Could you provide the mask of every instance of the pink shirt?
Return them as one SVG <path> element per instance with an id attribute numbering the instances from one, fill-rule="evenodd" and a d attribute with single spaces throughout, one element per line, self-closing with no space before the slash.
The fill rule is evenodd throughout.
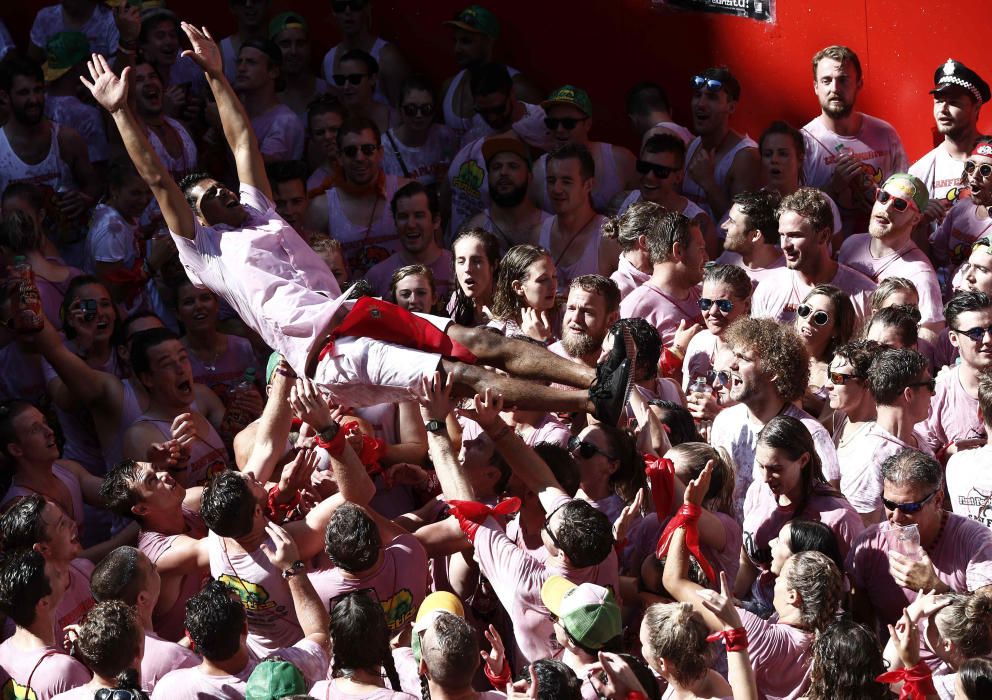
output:
<path id="1" fill-rule="evenodd" d="M 42 647 L 34 649 L 24 649 L 15 645 L 12 638 L 0 644 L 0 696 L 7 698 L 22 698 L 31 697 L 37 700 L 48 700 L 57 694 L 88 683 L 92 676 L 84 665 L 56 648 L 50 647 Z"/>
<path id="2" fill-rule="evenodd" d="M 813 635 L 800 629 L 761 618 L 743 609 L 737 608 L 749 641 L 748 651 L 754 674 L 759 696 L 768 700 L 794 700 L 803 695 L 809 684 L 809 672 L 812 656 Z"/>
<path id="3" fill-rule="evenodd" d="M 970 256 L 972 243 L 979 238 L 989 235 L 992 230 L 992 220 L 986 212 L 984 216 L 980 216 L 980 210 L 973 198 L 969 197 L 955 202 L 939 226 L 930 237 L 931 254 L 937 263 L 948 268 L 953 273 Z"/>
<path id="4" fill-rule="evenodd" d="M 724 251 L 716 261 L 716 263 L 736 266 L 742 268 L 752 281 L 752 285 L 756 285 L 769 277 L 771 273 L 785 267 L 786 263 L 784 255 L 780 253 L 778 257 L 767 267 L 750 267 L 744 263 L 741 255 L 737 253 L 729 251 Z"/>
<path id="5" fill-rule="evenodd" d="M 874 257 L 870 251 L 871 236 L 867 232 L 850 236 L 842 244 L 838 258 L 840 262 L 846 264 L 877 282 L 890 277 L 903 277 L 912 281 L 917 289 L 920 301 L 919 306 L 923 323 L 944 321 L 941 294 L 936 273 L 928 257 L 910 240 L 900 250 L 882 257 Z"/>
<path id="6" fill-rule="evenodd" d="M 643 318 L 657 328 L 664 346 L 671 345 L 680 320 L 685 320 L 687 325 L 702 323 L 702 317 L 698 305 L 699 291 L 697 287 L 692 288 L 685 299 L 677 299 L 648 281 L 629 294 L 620 304 L 620 314 L 622 318 Z"/>
<path id="7" fill-rule="evenodd" d="M 797 271 L 786 268 L 781 268 L 772 271 L 763 278 L 756 288 L 752 297 L 752 316 L 772 318 L 783 323 L 792 323 L 796 317 L 796 310 L 813 287 L 805 282 Z M 863 325 L 869 314 L 869 297 L 877 284 L 860 272 L 840 263 L 836 273 L 828 283 L 848 293 L 856 314 L 858 327 Z"/>
<path id="8" fill-rule="evenodd" d="M 344 301 L 337 283 L 322 260 L 306 243 L 275 211 L 273 203 L 256 188 L 241 184 L 241 199 L 250 214 L 244 229 L 234 229 L 224 226 L 204 227 L 196 220 L 194 240 L 190 240 L 172 233 L 186 272 L 194 283 L 207 287 L 222 297 L 252 329 L 259 333 L 268 345 L 283 355 L 298 374 L 304 374 L 310 350 L 328 328 L 339 304 Z"/>
<path id="9" fill-rule="evenodd" d="M 56 462 L 52 464 L 52 473 L 66 488 L 70 496 L 72 512 L 65 513 L 74 520 L 77 526 L 81 537 L 84 530 L 85 521 L 84 504 L 79 480 L 75 473 Z M 24 496 L 33 495 L 38 493 L 23 486 L 12 484 L 0 502 L 0 512 L 11 502 Z"/>
<path id="10" fill-rule="evenodd" d="M 318 681 L 309 691 L 310 696 L 319 700 L 419 700 L 419 696 L 414 696 L 405 692 L 395 691 L 385 687 L 369 692 L 359 694 L 342 691 L 337 684 L 337 679 Z"/>
<path id="11" fill-rule="evenodd" d="M 959 365 L 939 376 L 936 382 L 936 391 L 931 400 L 929 417 L 916 427 L 924 434 L 931 453 L 935 453 L 954 441 L 985 436 L 985 426 L 979 414 L 978 399 L 970 396 L 961 383 Z"/>
<path id="12" fill-rule="evenodd" d="M 385 299 L 389 297 L 390 285 L 393 273 L 400 268 L 409 264 L 404 258 L 401 253 L 397 252 L 372 267 L 365 275 L 375 294 Z M 436 290 L 436 299 L 448 298 L 454 288 L 452 253 L 447 250 L 440 250 L 436 258 L 427 266 L 433 274 Z"/>
<path id="13" fill-rule="evenodd" d="M 850 444 L 838 448 L 838 455 L 844 458 L 840 460 L 841 476 L 840 487 L 842 492 L 857 512 L 863 514 L 873 513 L 881 508 L 882 485 L 881 464 L 889 457 L 907 448 L 919 450 L 933 455 L 922 433 L 916 432 L 917 445 L 911 445 L 901 440 L 873 422 L 868 428 L 861 431 L 851 440 Z"/>
<path id="14" fill-rule="evenodd" d="M 694 335 L 687 347 L 683 361 L 683 391 L 688 391 L 692 381 L 699 377 L 707 377 L 708 373 L 712 370 L 716 355 L 719 339 L 708 330 L 704 328 Z"/>
<path id="15" fill-rule="evenodd" d="M 308 575 L 320 599 L 329 611 L 331 599 L 348 592 L 373 588 L 385 614 L 387 625 L 394 633 L 411 621 L 427 593 L 428 582 L 427 553 L 413 534 L 403 533 L 384 546 L 382 563 L 378 569 L 362 577 L 352 577 L 336 567 L 313 572 Z"/>
<path id="16" fill-rule="evenodd" d="M 96 565 L 86 559 L 78 558 L 71 561 L 68 569 L 69 577 L 68 587 L 62 599 L 56 609 L 55 624 L 55 640 L 61 640 L 64 636 L 64 631 L 67 626 L 80 623 L 87 611 L 96 604 L 90 589 L 90 577 Z"/>
<path id="17" fill-rule="evenodd" d="M 651 274 L 643 272 L 635 266 L 622 253 L 619 257 L 618 268 L 610 277 L 617 285 L 620 291 L 621 300 L 625 299 L 628 295 L 651 278 Z"/>
<path id="18" fill-rule="evenodd" d="M 243 380 L 245 372 L 248 368 L 256 368 L 256 376 L 260 376 L 263 368 L 259 368 L 256 356 L 249 340 L 240 336 L 228 335 L 226 350 L 208 367 L 204 361 L 192 352 L 187 353 L 191 365 L 194 382 L 206 385 L 227 405 L 231 397 L 229 392 Z"/>
<path id="19" fill-rule="evenodd" d="M 177 669 L 192 668 L 199 665 L 202 660 L 194 652 L 176 643 L 163 639 L 152 632 L 146 631 L 140 672 L 141 676 L 141 689 L 147 693 L 151 693 L 158 681 L 170 672 Z"/>
<path id="20" fill-rule="evenodd" d="M 946 465 L 946 484 L 950 499 L 950 506 L 953 512 L 959 515 L 968 517 L 992 529 L 992 511 L 989 507 L 992 503 L 992 446 L 986 445 L 979 448 L 964 450 L 951 456 Z"/>

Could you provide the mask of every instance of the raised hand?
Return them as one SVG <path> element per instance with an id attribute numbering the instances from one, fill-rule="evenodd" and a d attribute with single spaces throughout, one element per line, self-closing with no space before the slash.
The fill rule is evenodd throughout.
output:
<path id="1" fill-rule="evenodd" d="M 424 421 L 435 420 L 443 421 L 452 409 L 451 395 L 454 382 L 442 376 L 440 372 L 435 372 L 433 376 L 426 376 L 421 379 L 422 398 L 420 398 L 421 414 Z"/>
<path id="2" fill-rule="evenodd" d="M 484 631 L 485 638 L 491 644 L 491 651 L 487 653 L 485 650 L 480 652 L 483 661 L 487 664 L 492 675 L 498 677 L 502 672 L 506 660 L 505 653 L 505 649 L 501 637 L 496 629 L 493 625 L 489 625 L 488 629 Z"/>
<path id="3" fill-rule="evenodd" d="M 188 23 L 182 22 L 180 26 L 191 42 L 192 50 L 184 50 L 181 56 L 191 58 L 208 74 L 213 78 L 223 74 L 223 58 L 216 42 L 205 26 L 199 29 Z"/>
<path id="4" fill-rule="evenodd" d="M 714 467 L 714 460 L 708 460 L 704 468 L 696 479 L 691 480 L 686 486 L 684 493 L 684 503 L 701 506 L 704 499 L 709 488 Z"/>
<path id="5" fill-rule="evenodd" d="M 696 590 L 696 595 L 700 598 L 704 606 L 713 613 L 721 622 L 726 630 L 733 629 L 738 629 L 743 626 L 728 582 L 726 573 L 721 571 L 720 576 L 721 589 L 720 593 L 707 589 Z"/>
<path id="6" fill-rule="evenodd" d="M 491 388 L 487 387 L 482 394 L 476 394 L 472 403 L 473 408 L 463 410 L 459 409 L 458 413 L 475 421 L 486 431 L 498 429 L 501 421 L 500 414 L 503 410 L 503 396 Z"/>
<path id="7" fill-rule="evenodd" d="M 289 569 L 300 557 L 299 551 L 296 543 L 292 536 L 282 527 L 272 522 L 267 522 L 265 528 L 274 545 L 274 549 L 266 543 L 261 543 L 260 548 L 269 560 L 271 564 L 281 570 Z"/>
<path id="8" fill-rule="evenodd" d="M 126 107 L 130 81 L 130 67 L 125 68 L 119 78 L 110 67 L 105 57 L 94 53 L 87 66 L 92 82 L 88 81 L 84 76 L 80 76 L 80 80 L 90 91 L 95 99 L 104 109 L 113 114 Z"/>

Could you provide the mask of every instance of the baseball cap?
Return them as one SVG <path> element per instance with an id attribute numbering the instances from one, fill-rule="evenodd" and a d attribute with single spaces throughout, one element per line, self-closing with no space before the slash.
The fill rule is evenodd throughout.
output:
<path id="1" fill-rule="evenodd" d="M 500 25 L 495 16 L 487 9 L 478 5 L 471 5 L 458 13 L 454 19 L 443 22 L 443 24 L 456 27 L 470 32 L 483 34 L 493 39 L 499 38 Z"/>
<path id="2" fill-rule="evenodd" d="M 245 695 L 246 700 L 275 700 L 289 695 L 306 694 L 307 686 L 302 674 L 296 666 L 287 661 L 265 660 L 258 664 L 248 678 Z"/>
<path id="3" fill-rule="evenodd" d="M 448 591 L 437 591 L 425 597 L 418 610 L 412 630 L 411 648 L 415 659 L 419 664 L 421 656 L 421 637 L 420 633 L 426 630 L 441 613 L 449 613 L 464 618 L 464 608 L 459 598 Z"/>
<path id="4" fill-rule="evenodd" d="M 482 148 L 483 158 L 487 165 L 492 158 L 500 153 L 508 152 L 516 154 L 530 166 L 531 162 L 530 152 L 526 144 L 516 138 L 505 136 L 494 136 L 486 139 L 483 143 Z"/>
<path id="5" fill-rule="evenodd" d="M 976 73 L 961 62 L 948 58 L 944 64 L 936 69 L 934 76 L 934 89 L 929 93 L 936 94 L 948 88 L 955 86 L 963 88 L 969 92 L 979 103 L 987 103 L 992 96 L 989 85 Z"/>
<path id="6" fill-rule="evenodd" d="M 50 38 L 46 45 L 46 61 L 43 67 L 45 82 L 51 82 L 61 77 L 74 66 L 88 59 L 90 55 L 90 47 L 88 39 L 83 32 L 67 31 L 57 33 Z"/>
<path id="7" fill-rule="evenodd" d="M 270 23 L 268 35 L 270 39 L 274 39 L 277 35 L 286 29 L 291 28 L 302 29 L 305 33 L 309 34 L 308 24 L 303 16 L 298 13 L 292 11 L 288 11 L 279 14 L 272 19 Z"/>
<path id="8" fill-rule="evenodd" d="M 927 188 L 920 179 L 910 174 L 904 173 L 895 173 L 885 180 L 882 186 L 883 189 L 894 189 L 895 193 L 913 201 L 921 212 L 925 210 L 929 202 L 929 196 Z"/>
<path id="9" fill-rule="evenodd" d="M 611 591 L 607 588 L 591 583 L 574 584 L 563 577 L 555 575 L 546 580 L 542 587 L 541 594 L 542 601 L 551 613 L 555 615 L 568 634 L 584 647 L 594 651 L 600 649 L 622 633 L 620 609 Z"/>
<path id="10" fill-rule="evenodd" d="M 576 107 L 580 110 L 587 116 L 592 116 L 592 106 L 591 101 L 586 91 L 571 85 L 565 85 L 551 92 L 546 100 L 541 103 L 541 107 L 546 110 L 551 106 L 562 104 Z"/>

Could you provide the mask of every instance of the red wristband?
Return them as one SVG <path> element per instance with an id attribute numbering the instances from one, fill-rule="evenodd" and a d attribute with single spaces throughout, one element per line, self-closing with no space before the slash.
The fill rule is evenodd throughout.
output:
<path id="1" fill-rule="evenodd" d="M 508 661 L 504 658 L 502 669 L 498 675 L 492 673 L 488 663 L 484 664 L 484 672 L 487 678 L 495 689 L 501 692 L 505 691 L 507 685 L 512 681 L 511 670 Z"/>
<path id="2" fill-rule="evenodd" d="M 707 637 L 707 642 L 714 642 L 723 639 L 727 652 L 737 652 L 746 650 L 748 646 L 747 634 L 745 628 L 735 628 L 737 629 L 726 630 L 712 634 Z"/>
<path id="3" fill-rule="evenodd" d="M 629 691 L 626 696 L 626 700 L 649 700 L 645 694 L 638 691 Z"/>
<path id="4" fill-rule="evenodd" d="M 280 504 L 275 501 L 280 493 L 277 486 L 273 486 L 268 493 L 266 508 L 266 513 L 270 520 L 279 524 L 284 522 L 288 513 L 299 505 L 301 498 L 299 491 L 288 504 Z"/>
<path id="5" fill-rule="evenodd" d="M 349 430 L 357 425 L 356 420 L 344 425 L 340 425 L 338 430 L 333 439 L 329 441 L 323 440 L 318 433 L 315 439 L 317 446 L 322 448 L 329 452 L 334 457 L 340 457 L 343 453 L 346 443 L 346 435 Z"/>

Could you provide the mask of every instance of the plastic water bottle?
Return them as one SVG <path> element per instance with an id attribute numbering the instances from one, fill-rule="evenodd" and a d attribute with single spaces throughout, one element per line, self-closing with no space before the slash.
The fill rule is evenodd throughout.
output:
<path id="1" fill-rule="evenodd" d="M 690 386 L 690 390 L 693 395 L 704 397 L 711 395 L 712 391 L 704 376 L 698 376 Z M 707 419 L 697 419 L 696 421 L 701 431 L 708 431 L 712 422 Z"/>
<path id="2" fill-rule="evenodd" d="M 36 285 L 34 273 L 25 256 L 16 256 L 11 270 L 12 284 L 16 285 L 16 292 L 13 296 L 13 316 L 15 330 L 20 333 L 35 333 L 41 331 L 44 325 L 40 293 Z"/>
<path id="3" fill-rule="evenodd" d="M 255 384 L 255 375 L 256 371 L 254 367 L 250 367 L 246 369 L 242 379 L 231 391 L 231 399 L 225 422 L 229 424 L 230 430 L 239 431 L 245 427 L 258 416 L 249 415 L 237 404 L 237 400 L 248 393 L 256 391 Z"/>

